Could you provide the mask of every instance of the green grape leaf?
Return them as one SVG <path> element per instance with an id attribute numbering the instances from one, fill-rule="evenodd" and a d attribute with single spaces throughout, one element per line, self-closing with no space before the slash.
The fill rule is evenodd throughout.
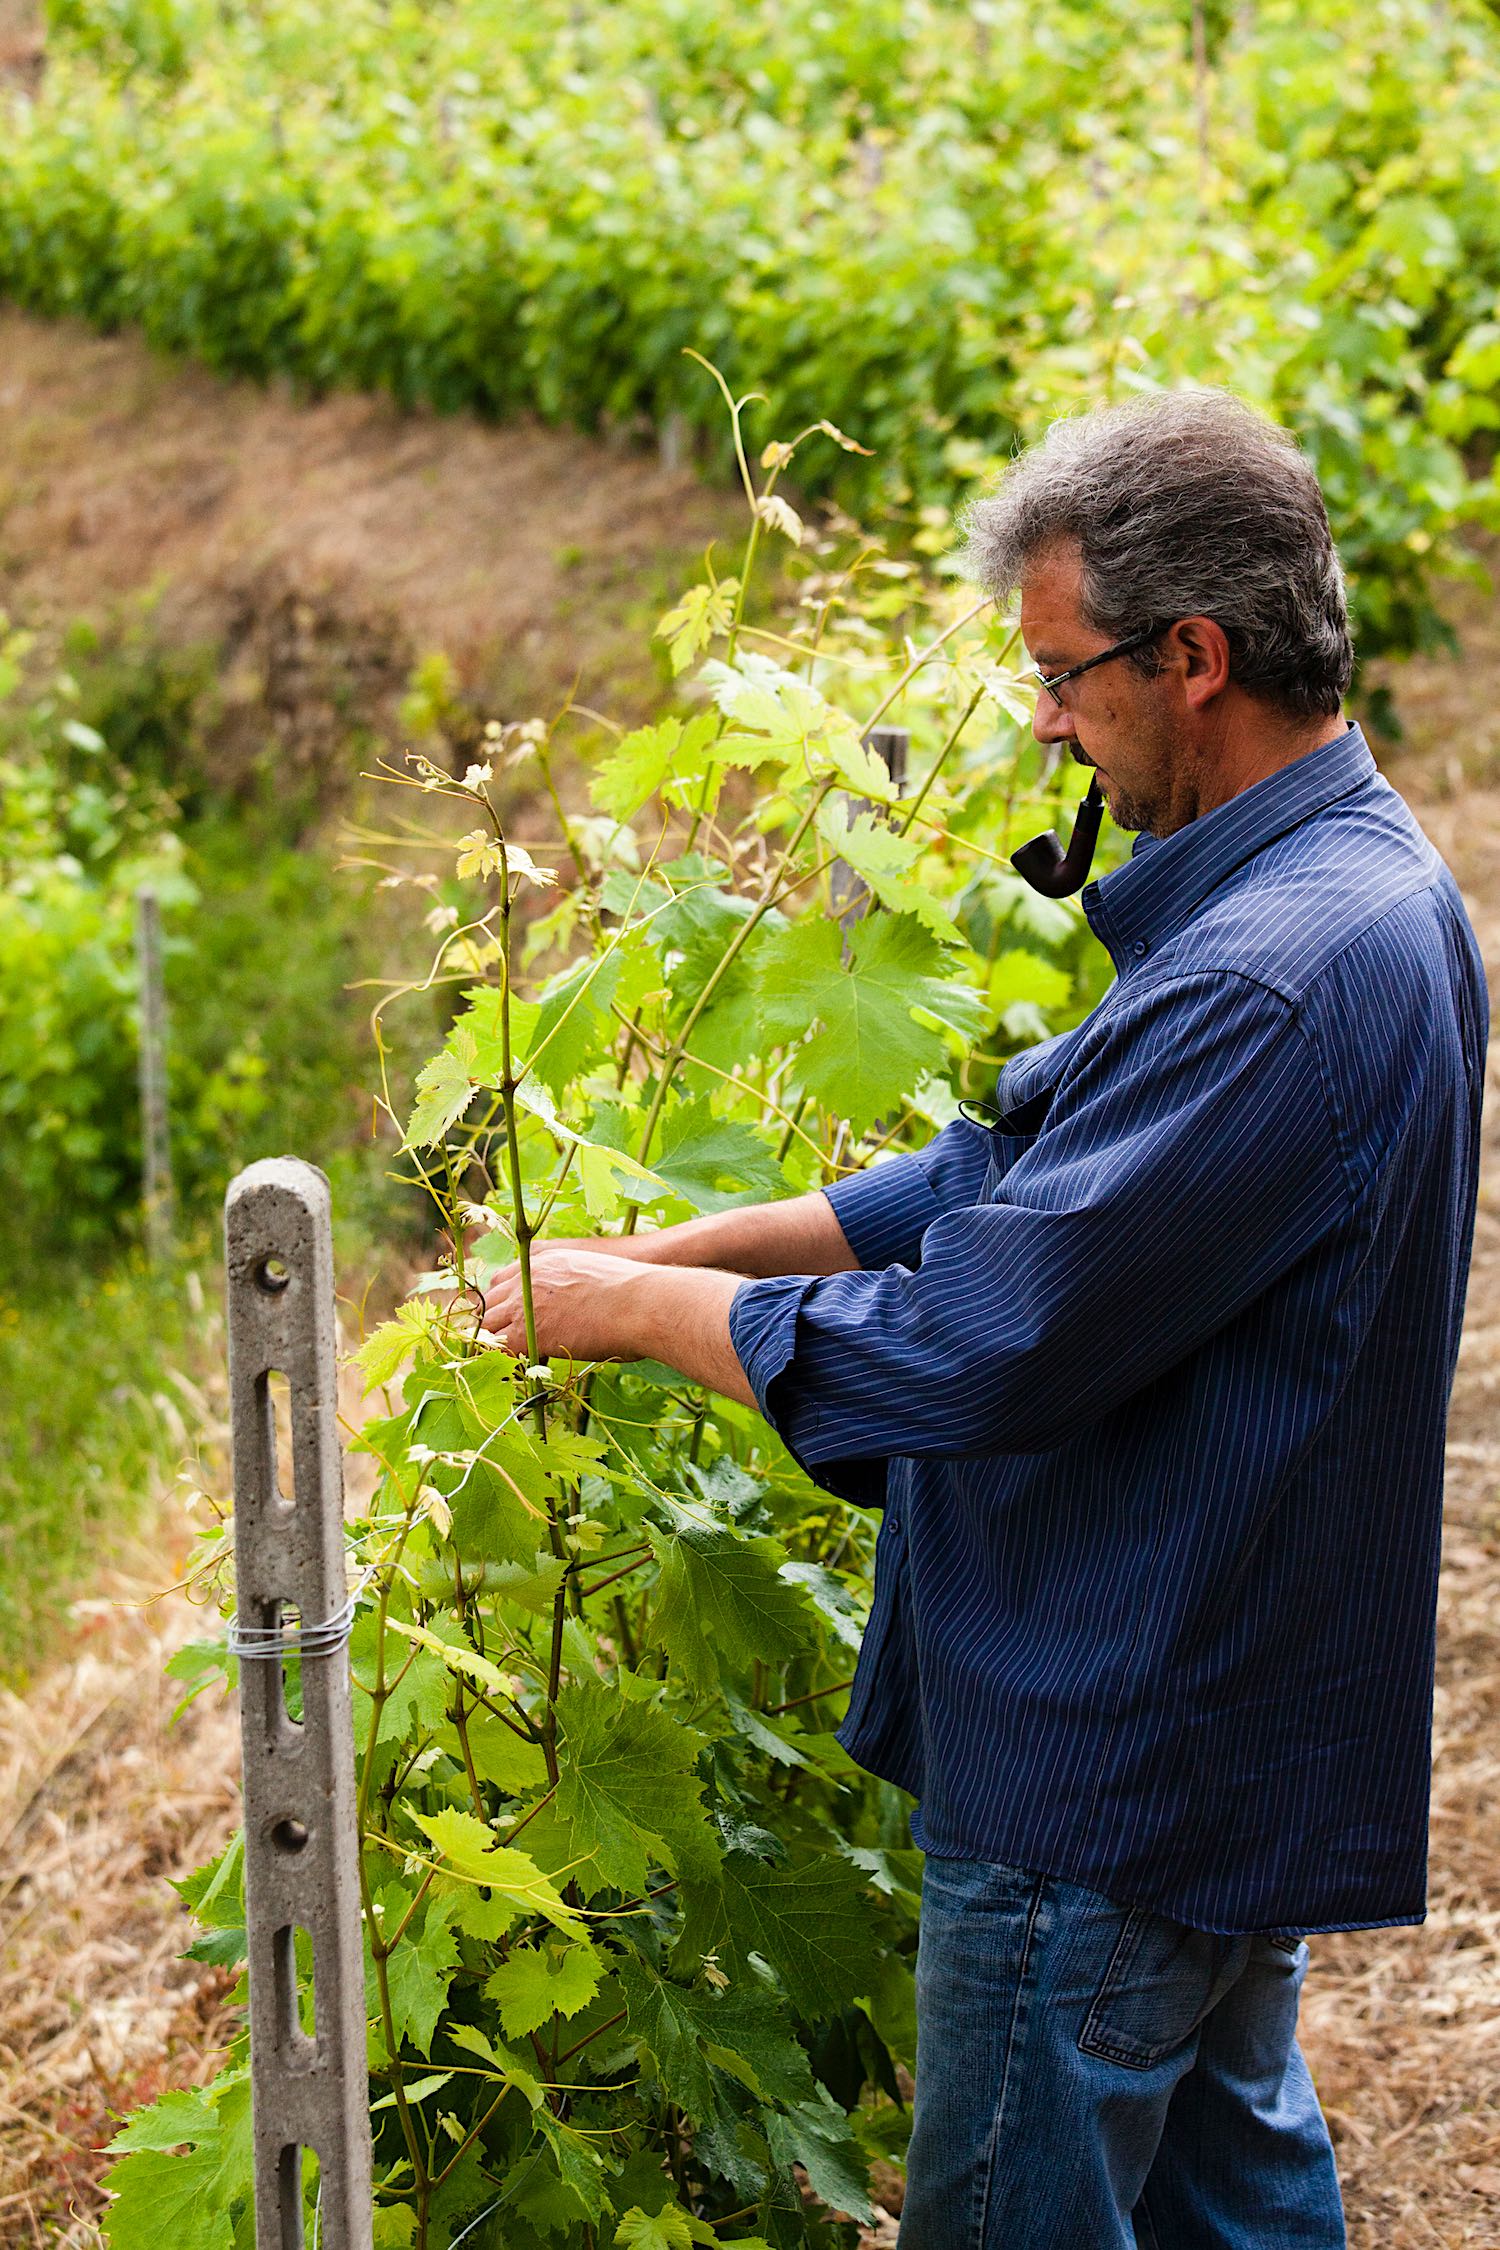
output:
<path id="1" fill-rule="evenodd" d="M 868 1998 L 868 2014 L 876 2032 L 895 2058 L 910 2067 L 914 2066 L 917 2031 L 915 1981 L 912 1963 L 899 1953 L 887 1952 L 882 1959 Z"/>
<path id="2" fill-rule="evenodd" d="M 829 2207 L 868 2225 L 873 2220 L 867 2163 L 851 2135 L 845 2114 L 824 2095 L 823 2099 L 798 2106 L 786 2114 L 766 2118 L 767 2139 L 774 2159 L 783 2166 L 801 2164 L 814 2193 Z"/>
<path id="3" fill-rule="evenodd" d="M 174 1882 L 173 1887 L 198 1922 L 208 1929 L 243 1929 L 246 1918 L 243 1875 L 244 1853 L 244 1831 L 238 1829 L 218 1856 L 188 1876 Z"/>
<path id="4" fill-rule="evenodd" d="M 707 1996 L 698 2021 L 711 2059 L 728 2068 L 763 2099 L 785 2106 L 813 2100 L 815 2087 L 807 2053 L 789 2031 L 782 2006 L 768 1993 L 746 1983 L 719 1995 Z"/>
<path id="5" fill-rule="evenodd" d="M 522 1913 L 540 1914 L 569 1935 L 585 1935 L 581 1918 L 563 1902 L 553 1884 L 526 1852 L 498 1843 L 490 1828 L 471 1814 L 447 1807 L 435 1815 L 413 1813 L 411 1817 L 437 1848 L 447 1865 L 471 1880 L 484 1884 Z"/>
<path id="6" fill-rule="evenodd" d="M 485 1994 L 499 2005 L 502 2026 L 509 2037 L 525 2037 L 556 2014 L 567 2018 L 581 2011 L 596 1995 L 604 1972 L 604 1963 L 593 1944 L 584 1939 L 560 1949 L 549 1947 L 515 1948 L 484 1984 Z"/>
<path id="7" fill-rule="evenodd" d="M 774 1762 L 785 1766 L 806 1769 L 809 1761 L 795 1738 L 749 1706 L 728 1687 L 723 1692 L 725 1706 L 733 1722 L 736 1734 Z"/>
<path id="8" fill-rule="evenodd" d="M 854 927 L 843 959 L 837 924 L 812 918 L 789 927 L 763 949 L 758 965 L 758 1014 L 763 1035 L 771 1042 L 793 1044 L 813 1024 L 812 1038 L 794 1046 L 790 1064 L 800 1086 L 861 1133 L 941 1065 L 946 1050 L 943 1033 L 915 1019 L 918 1006 L 979 1028 L 982 1019 L 976 995 L 956 1004 L 948 981 L 939 974 L 944 957 L 934 938 L 905 915 L 869 917 Z"/>
<path id="9" fill-rule="evenodd" d="M 792 1561 L 782 1565 L 782 1577 L 803 1587 L 842 1643 L 857 1656 L 863 1640 L 863 1622 L 850 1594 L 842 1582 L 821 1565 L 809 1562 Z"/>
<path id="10" fill-rule="evenodd" d="M 677 1104 L 664 1119 L 652 1169 L 672 1190 L 703 1212 L 718 1211 L 740 1203 L 771 1201 L 787 1194 L 786 1182 L 774 1154 L 745 1121 L 715 1117 L 707 1097 Z"/>
<path id="11" fill-rule="evenodd" d="M 409 2250 L 415 2239 L 415 2212 L 407 2205 L 386 2205 L 376 2207 L 373 2215 L 372 2250 Z"/>
<path id="12" fill-rule="evenodd" d="M 610 2198 L 616 2213 L 636 2207 L 651 2213 L 674 2201 L 674 2186 L 669 2173 L 665 2170 L 662 2153 L 648 2145 L 635 2150 L 610 2180 Z"/>
<path id="13" fill-rule="evenodd" d="M 770 1994 L 748 1987 L 720 1994 L 672 1983 L 632 1954 L 615 1964 L 631 2033 L 653 2056 L 664 2085 L 697 2124 L 707 2122 L 719 2109 L 710 2064 L 718 2064 L 764 2100 L 784 2104 L 812 2101 L 815 2088 L 807 2055 L 787 2028 L 782 2007 Z"/>
<path id="14" fill-rule="evenodd" d="M 441 1331 L 444 1308 L 432 1298 L 422 1297 L 401 1306 L 391 1320 L 379 1325 L 352 1356 L 365 1379 L 365 1393 L 391 1380 L 410 1354 Z"/>
<path id="15" fill-rule="evenodd" d="M 402 2088 L 407 2108 L 414 2108 L 451 2083 L 454 2074 L 450 2071 L 441 2071 L 416 2080 L 405 2081 Z M 371 2115 L 395 2110 L 398 2105 L 394 2091 L 371 2103 L 370 2107 Z M 458 2044 L 465 2043 L 460 2037 Z"/>
<path id="16" fill-rule="evenodd" d="M 701 1800 L 702 1785 L 695 1768 L 702 1741 L 657 1705 L 629 1700 L 615 1690 L 592 1684 L 569 1687 L 559 1695 L 556 1708 L 562 1737 L 561 1775 L 555 1796 L 529 1827 L 533 1849 L 551 1866 L 596 1889 L 611 1886 L 632 1892 L 644 1889 L 650 1864 L 657 1862 L 677 1873 L 711 1876 L 720 1855 Z"/>
<path id="17" fill-rule="evenodd" d="M 435 2026 L 446 2000 L 449 1985 L 459 1965 L 458 1945 L 448 1919 L 431 1902 L 407 1928 L 389 1958 L 386 1969 L 394 2030 L 398 2040 L 407 2039 L 423 2055 L 430 2052 Z M 410 1902 L 405 1892 L 393 1887 L 382 1894 L 384 1925 L 396 1929 Z"/>
<path id="18" fill-rule="evenodd" d="M 569 1568 L 565 1559 L 538 1551 L 531 1568 L 516 1562 L 497 1567 L 486 1580 L 486 1590 L 497 1594 L 507 1602 L 536 1615 L 551 1614 L 559 1587 Z"/>
<path id="19" fill-rule="evenodd" d="M 1072 977 L 1066 969 L 1021 948 L 1005 951 L 993 965 L 988 976 L 989 1007 L 1006 1037 L 1012 1041 L 1030 1043 L 1046 1038 L 1051 1028 L 1047 1012 L 1065 1006 L 1071 994 Z"/>
<path id="20" fill-rule="evenodd" d="M 675 716 L 627 735 L 599 765 L 589 783 L 592 803 L 619 822 L 629 820 L 677 769 L 696 768 L 719 727 L 715 713 L 703 711 L 685 723 Z"/>
<path id="21" fill-rule="evenodd" d="M 211 2142 L 179 2157 L 148 2149 L 127 2155 L 111 2169 L 107 2179 L 112 2198 L 104 2217 L 103 2231 L 111 2250 L 159 2250 L 163 2241 L 191 2242 L 196 2250 L 232 2250 L 233 2234 L 228 2213 L 216 2200 L 218 2156 Z"/>
<path id="22" fill-rule="evenodd" d="M 641 1181 L 650 1189 L 658 1185 L 654 1174 L 631 1155 L 592 1138 L 562 1121 L 549 1091 L 529 1078 L 517 1088 L 517 1103 L 539 1119 L 558 1140 L 574 1146 L 576 1167 L 588 1212 L 595 1220 L 611 1217 L 619 1210 L 625 1191 L 623 1183 Z"/>
<path id="23" fill-rule="evenodd" d="M 912 879 L 911 871 L 921 855 L 922 846 L 916 838 L 900 832 L 869 812 L 852 813 L 849 805 L 836 799 L 826 799 L 817 814 L 816 826 L 825 843 L 861 879 L 874 898 L 894 913 L 910 913 L 939 939 L 957 940 L 961 934 L 950 913 L 937 898 Z"/>
<path id="24" fill-rule="evenodd" d="M 757 1660 L 773 1663 L 807 1650 L 817 1634 L 800 1590 L 780 1575 L 781 1551 L 773 1540 L 702 1522 L 682 1509 L 671 1507 L 672 1533 L 649 1533 L 661 1570 L 649 1629 L 692 1685 L 708 1688 L 718 1683 L 721 1664 L 745 1671 Z"/>
<path id="25" fill-rule="evenodd" d="M 460 1473 L 433 1468 L 430 1478 L 448 1500 L 452 1523 L 451 1537 L 454 1548 L 466 1559 L 530 1566 L 547 1519 L 543 1496 L 551 1479 L 532 1449 L 527 1435 L 514 1427 L 490 1438 L 482 1455 Z"/>
<path id="26" fill-rule="evenodd" d="M 462 1636 L 461 1629 L 453 1628 L 451 1640 L 433 1629 L 415 1622 L 388 1615 L 386 1621 L 387 1630 L 393 1632 L 435 1655 L 449 1669 L 493 1693 L 507 1693 L 505 1676 L 496 1665 L 473 1649 Z"/>
<path id="27" fill-rule="evenodd" d="M 683 2211 L 680 2205 L 673 2202 L 652 2215 L 637 2206 L 626 2211 L 621 2218 L 614 2239 L 618 2250 L 691 2250 L 694 2243 L 715 2243 L 717 2238 L 709 2225 Z M 734 2250 L 743 2250 L 738 2243 Z"/>
<path id="28" fill-rule="evenodd" d="M 470 1063 L 478 1083 L 497 1088 L 505 1076 L 507 1012 L 501 984 L 469 986 L 463 996 L 465 1007 L 449 1031 L 448 1047 Z M 518 1065 L 535 1043 L 538 1002 L 519 999 L 513 992 L 507 1010 L 512 1065 Z"/>
<path id="29" fill-rule="evenodd" d="M 466 1725 L 471 1754 L 479 1777 L 511 1795 L 521 1795 L 546 1784 L 546 1759 L 541 1744 L 524 1740 L 504 1719 L 488 1713 L 472 1715 Z"/>
<path id="30" fill-rule="evenodd" d="M 216 2138 L 221 2130 L 220 2119 L 203 2090 L 168 2091 L 148 2107 L 135 2113 L 108 2144 L 110 2152 L 169 2151 L 186 2144 L 196 2147 Z"/>
<path id="31" fill-rule="evenodd" d="M 519 2207 L 539 2223 L 569 2225 L 580 2214 L 592 2224 L 601 2216 L 606 2200 L 604 2157 L 596 2139 L 554 2116 L 546 2107 L 538 2111 L 536 2121 L 546 2141 L 553 2168 L 550 2177 L 544 2173 L 540 2193 L 530 2189 L 515 2198 Z M 553 2185 L 556 2191 L 548 2196 L 546 2186 Z"/>
<path id="32" fill-rule="evenodd" d="M 545 2089 L 532 2070 L 520 2062 L 509 2049 L 492 2039 L 480 2026 L 457 2023 L 448 2026 L 448 2034 L 458 2046 L 487 2062 L 524 2096 L 533 2110 L 539 2109 L 547 2099 Z"/>
<path id="33" fill-rule="evenodd" d="M 402 2205 L 376 2206 L 373 2216 L 372 2250 L 410 2250 L 415 2238 L 416 2213 L 408 2206 Z"/>
<path id="34" fill-rule="evenodd" d="M 628 957 L 625 945 L 617 942 L 601 954 L 584 958 L 549 981 L 540 999 L 527 1066 L 557 1099 L 596 1061 L 608 1043 L 613 1027 L 611 1009 Z"/>
<path id="35" fill-rule="evenodd" d="M 473 1883 L 439 1875 L 434 1880 L 434 1894 L 440 1901 L 443 1914 L 451 1928 L 475 1938 L 485 1945 L 494 1945 L 505 1935 L 515 1918 L 514 1905 L 497 1893 L 487 1896 Z"/>
<path id="36" fill-rule="evenodd" d="M 450 1033 L 448 1043 L 416 1074 L 417 1099 L 407 1126 L 403 1146 L 419 1151 L 437 1145 L 467 1109 L 482 1080 L 473 1030 L 460 1021 Z"/>
<path id="37" fill-rule="evenodd" d="M 654 2059 L 662 2084 L 693 2123 L 701 2123 L 715 2114 L 718 2105 L 710 2066 L 704 2054 L 693 2002 L 696 1997 L 688 1988 L 668 1982 L 634 1955 L 623 1955 L 616 1965 L 618 1982 L 625 2000 L 629 2032 Z"/>
<path id="38" fill-rule="evenodd" d="M 837 773 L 859 797 L 881 805 L 891 805 L 898 801 L 898 791 L 889 769 L 879 754 L 866 745 L 851 722 L 839 714 L 839 722 L 830 726 L 827 733 L 827 750 Z"/>
<path id="39" fill-rule="evenodd" d="M 789 675 L 770 668 L 768 677 L 752 679 L 726 672 L 720 695 L 733 723 L 716 746 L 716 756 L 724 763 L 752 768 L 773 764 L 797 781 L 806 777 L 809 756 L 816 748 L 829 746 L 830 736 L 853 737 L 852 723 L 829 705 L 819 692 Z M 719 667 L 705 667 L 705 677 L 711 669 L 718 676 Z"/>
<path id="40" fill-rule="evenodd" d="M 655 636 L 665 641 L 674 676 L 680 675 L 714 636 L 729 632 L 740 581 L 732 577 L 710 584 L 699 584 L 689 589 L 678 603 L 663 615 L 655 630 Z"/>
<path id="41" fill-rule="evenodd" d="M 381 1740 L 400 1742 L 416 1731 L 435 1732 L 442 1726 L 453 1694 L 452 1679 L 445 1662 L 425 1648 L 405 1648 L 399 1638 L 386 1642 L 387 1699 L 381 1711 Z M 376 1677 L 376 1643 L 380 1620 L 373 1609 L 358 1614 L 351 1640 L 351 1665 L 356 1686 L 372 1691 Z M 356 1740 L 362 1748 L 372 1710 L 369 1692 L 354 1694 Z"/>
<path id="42" fill-rule="evenodd" d="M 688 1885 L 688 1911 L 678 1945 L 683 1955 L 703 1958 L 713 1954 L 744 1967 L 750 1954 L 759 1953 L 775 1969 L 795 2010 L 813 2020 L 844 2008 L 869 1989 L 878 1969 L 879 1942 L 863 1875 L 839 1854 L 830 1851 L 796 1871 L 735 1852 L 726 1857 L 719 1883 L 711 1888 Z"/>

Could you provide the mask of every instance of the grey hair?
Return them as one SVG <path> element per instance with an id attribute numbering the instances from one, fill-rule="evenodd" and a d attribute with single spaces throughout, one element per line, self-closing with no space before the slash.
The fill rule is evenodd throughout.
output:
<path id="1" fill-rule="evenodd" d="M 1082 609 L 1085 622 L 1113 639 L 1189 616 L 1212 617 L 1227 635 L 1232 678 L 1248 692 L 1292 715 L 1309 717 L 1337 712 L 1352 678 L 1353 654 L 1343 577 L 1315 473 L 1294 439 L 1236 396 L 1216 389 L 1155 393 L 1054 423 L 1039 443 L 1013 460 L 995 491 L 968 511 L 963 567 L 982 589 L 1004 601 L 1044 550 L 1058 541 L 1077 541 L 1082 561 Z M 1149 645 L 1129 660 L 1149 675 L 1157 665 Z"/>

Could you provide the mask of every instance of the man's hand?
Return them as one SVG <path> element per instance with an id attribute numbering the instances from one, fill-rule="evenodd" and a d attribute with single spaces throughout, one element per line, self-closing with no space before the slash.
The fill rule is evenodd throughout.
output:
<path id="1" fill-rule="evenodd" d="M 590 1245 L 537 1244 L 531 1256 L 531 1283 L 537 1356 L 593 1360 L 660 1359 L 689 1377 L 751 1407 L 757 1404 L 729 1337 L 728 1315 L 742 1277 L 713 1270 L 656 1266 Z M 489 1282 L 482 1325 L 518 1356 L 526 1356 L 527 1346 L 520 1268 L 514 1263 Z"/>
<path id="2" fill-rule="evenodd" d="M 631 1261 L 591 1243 L 562 1242 L 536 1245 L 531 1255 L 531 1282 L 538 1354 L 585 1359 L 629 1359 L 645 1356 L 635 1337 L 630 1291 L 634 1279 Z M 491 1281 L 485 1292 L 485 1314 L 481 1325 L 518 1356 L 527 1350 L 520 1266 L 514 1262 Z"/>

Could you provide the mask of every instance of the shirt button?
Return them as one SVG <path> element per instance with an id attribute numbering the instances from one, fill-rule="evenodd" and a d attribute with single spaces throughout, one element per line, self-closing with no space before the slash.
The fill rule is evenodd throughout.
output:
<path id="1" fill-rule="evenodd" d="M 1131 951 L 1136 958 L 1144 958 L 1147 954 L 1149 949 L 1146 941 L 1138 939 L 1132 943 Z"/>

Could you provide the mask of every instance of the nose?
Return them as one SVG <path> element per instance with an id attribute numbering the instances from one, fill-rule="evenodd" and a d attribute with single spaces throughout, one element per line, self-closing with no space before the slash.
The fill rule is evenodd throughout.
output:
<path id="1" fill-rule="evenodd" d="M 1076 726 L 1073 714 L 1058 702 L 1044 686 L 1037 690 L 1036 705 L 1033 720 L 1033 734 L 1038 741 L 1045 744 L 1076 739 Z"/>

